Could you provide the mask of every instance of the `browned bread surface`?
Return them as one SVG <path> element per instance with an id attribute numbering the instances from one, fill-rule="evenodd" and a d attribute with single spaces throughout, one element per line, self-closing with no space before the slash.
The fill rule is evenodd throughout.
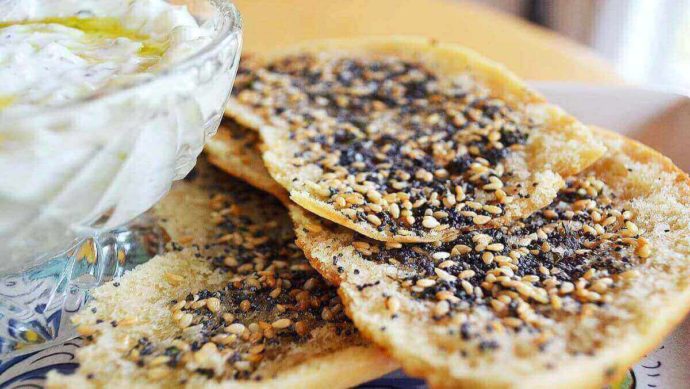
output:
<path id="1" fill-rule="evenodd" d="M 549 104 L 508 71 L 462 47 L 422 39 L 389 37 L 311 42 L 262 57 L 251 57 L 243 62 L 227 112 L 241 124 L 259 130 L 264 141 L 263 158 L 272 177 L 289 191 L 292 200 L 307 210 L 377 240 L 407 242 L 450 240 L 461 232 L 503 224 L 524 217 L 550 203 L 563 183 L 562 178 L 585 169 L 605 151 L 589 129 L 555 106 Z"/>
<path id="2" fill-rule="evenodd" d="M 434 387 L 599 387 L 615 379 L 663 339 L 686 314 L 690 303 L 689 231 L 688 177 L 666 158 L 638 143 L 604 131 L 598 131 L 610 153 L 569 183 L 574 192 L 562 191 L 553 204 L 525 220 L 502 229 L 485 231 L 436 248 L 431 245 L 388 249 L 342 228 L 334 228 L 296 207 L 292 208 L 299 244 L 323 276 L 340 283 L 340 293 L 352 318 L 361 331 L 396 357 L 408 373 L 426 378 Z M 333 256 L 341 257 L 338 269 L 331 265 Z M 530 238 L 526 247 L 519 239 Z M 514 225 L 526 225 L 513 231 Z"/>
<path id="3" fill-rule="evenodd" d="M 158 256 L 125 275 L 118 282 L 102 286 L 94 291 L 94 301 L 74 319 L 81 334 L 91 341 L 77 352 L 80 367 L 74 375 L 65 376 L 54 373 L 49 374 L 48 387 L 292 387 L 296 388 L 321 386 L 347 387 L 367 381 L 391 371 L 396 366 L 384 354 L 362 339 L 344 314 L 334 287 L 327 285 L 308 264 L 300 250 L 294 246 L 292 228 L 285 210 L 274 200 L 208 166 L 200 166 L 195 180 L 179 183 L 155 209 L 160 222 L 172 239 L 169 252 Z"/>
<path id="4" fill-rule="evenodd" d="M 288 192 L 270 176 L 264 165 L 260 152 L 261 143 L 257 132 L 250 131 L 231 120 L 224 119 L 216 135 L 209 140 L 205 147 L 206 153 L 210 162 L 227 173 L 236 177 L 263 191 L 270 193 L 277 198 L 284 204 L 290 204 Z"/>
<path id="5" fill-rule="evenodd" d="M 688 255 L 690 248 L 687 229 L 690 221 L 688 177 L 662 155 L 638 143 L 601 129 L 595 131 L 611 152 L 570 182 L 570 188 L 560 194 L 559 201 L 521 223 L 528 231 L 543 222 L 542 230 L 552 223 L 573 229 L 559 234 L 549 231 L 546 239 L 538 239 L 526 247 L 539 255 L 522 255 L 514 262 L 509 249 L 489 245 L 510 240 L 495 234 L 484 248 L 474 232 L 462 248 L 455 243 L 398 246 L 379 243 L 319 218 L 293 205 L 290 210 L 297 227 L 298 242 L 320 273 L 339 286 L 349 313 L 361 330 L 392 353 L 410 374 L 424 377 L 434 386 L 499 387 L 600 387 L 616 378 L 659 342 L 687 313 L 690 297 Z M 496 287 L 484 284 L 487 270 L 494 270 L 496 279 L 505 275 L 508 268 L 514 275 Z M 484 318 L 493 328 L 491 333 L 476 327 Z M 578 221 L 589 225 L 594 230 L 576 231 Z M 515 222 L 510 233 L 520 234 Z M 593 252 L 574 253 L 575 247 Z M 606 212 L 615 218 L 607 222 Z M 545 254 L 544 241 L 550 244 Z M 594 208 L 603 208 L 597 216 Z M 483 296 L 477 300 L 477 288 Z M 539 288 L 549 291 L 540 295 Z"/>

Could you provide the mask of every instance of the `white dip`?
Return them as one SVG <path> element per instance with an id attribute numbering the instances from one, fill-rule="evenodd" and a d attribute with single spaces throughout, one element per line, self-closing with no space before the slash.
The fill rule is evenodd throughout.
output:
<path id="1" fill-rule="evenodd" d="M 130 82 L 133 78 L 145 76 L 185 57 L 208 42 L 208 34 L 199 27 L 194 19 L 184 7 L 174 6 L 161 0 L 107 0 L 89 1 L 23 0 L 12 1 L 2 0 L 0 4 L 0 109 L 30 112 L 33 106 L 55 105 L 96 93 L 119 83 Z"/>
<path id="2" fill-rule="evenodd" d="M 241 43 L 239 31 L 221 44 L 215 39 L 231 28 L 211 17 L 200 26 L 186 7 L 173 5 L 162 0 L 0 0 L 0 272 L 7 263 L 26 264 L 25 260 L 66 247 L 74 239 L 122 225 L 150 207 L 167 192 L 172 181 L 184 177 L 193 166 L 207 136 L 215 130 L 230 91 Z M 213 48 L 194 58 L 190 57 L 212 42 Z M 185 66 L 174 66 L 189 58 Z"/>

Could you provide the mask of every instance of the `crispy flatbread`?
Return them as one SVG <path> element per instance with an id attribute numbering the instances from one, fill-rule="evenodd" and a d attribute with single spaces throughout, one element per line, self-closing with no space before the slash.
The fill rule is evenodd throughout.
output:
<path id="1" fill-rule="evenodd" d="M 408 373 L 426 378 L 433 387 L 597 387 L 613 381 L 659 342 L 685 316 L 690 305 L 689 231 L 690 219 L 688 177 L 664 157 L 642 145 L 616 135 L 601 132 L 610 153 L 578 177 L 570 179 L 553 204 L 524 220 L 503 228 L 474 232 L 447 244 L 387 247 L 341 228 L 333 228 L 298 208 L 292 208 L 299 243 L 318 271 L 334 282 L 340 281 L 340 294 L 351 317 L 361 331 L 396 357 Z"/>
<path id="2" fill-rule="evenodd" d="M 226 112 L 241 124 L 259 130 L 265 145 L 263 156 L 271 176 L 289 192 L 292 200 L 307 210 L 377 240 L 403 242 L 450 241 L 461 232 L 500 225 L 524 217 L 549 204 L 566 177 L 583 170 L 603 154 L 604 148 L 587 127 L 546 101 L 502 67 L 460 46 L 412 38 L 370 38 L 313 42 L 261 57 L 249 57 L 243 62 Z"/>
<path id="3" fill-rule="evenodd" d="M 654 348 L 685 315 L 690 304 L 689 227 L 689 178 L 662 155 L 636 142 L 603 130 L 595 131 L 608 147 L 610 154 L 570 181 L 554 203 L 525 220 L 503 228 L 472 232 L 454 242 L 423 244 L 380 243 L 321 219 L 293 205 L 290 209 L 297 228 L 298 242 L 320 273 L 339 285 L 348 313 L 365 334 L 390 351 L 410 374 L 426 378 L 433 387 L 600 387 L 617 379 L 645 353 Z"/>
<path id="4" fill-rule="evenodd" d="M 117 281 L 94 290 L 94 301 L 74 319 L 79 331 L 90 343 L 76 352 L 81 366 L 75 374 L 68 376 L 50 373 L 47 387 L 124 387 L 194 387 L 312 387 L 321 385 L 349 387 L 380 376 L 394 369 L 395 365 L 385 354 L 364 341 L 344 314 L 334 287 L 328 285 L 308 264 L 300 250 L 293 245 L 294 236 L 287 213 L 276 201 L 208 166 L 200 166 L 195 180 L 179 183 L 156 208 L 156 213 L 171 239 L 170 251 L 140 266 Z"/>
<path id="5" fill-rule="evenodd" d="M 209 162 L 227 173 L 248 183 L 256 188 L 271 194 L 281 201 L 285 205 L 290 204 L 289 196 L 286 190 L 271 177 L 265 167 L 260 153 L 261 141 L 258 133 L 247 129 L 231 120 L 224 119 L 215 135 L 207 141 L 205 149 Z"/>

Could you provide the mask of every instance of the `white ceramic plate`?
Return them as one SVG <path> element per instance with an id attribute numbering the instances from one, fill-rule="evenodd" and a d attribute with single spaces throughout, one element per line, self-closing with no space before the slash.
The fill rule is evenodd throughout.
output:
<path id="1" fill-rule="evenodd" d="M 627 86 L 605 87 L 579 84 L 535 82 L 531 83 L 551 101 L 561 106 L 587 124 L 600 126 L 623 133 L 650 145 L 668 156 L 685 171 L 690 171 L 690 98 L 677 93 Z M 673 332 L 657 350 L 649 354 L 631 370 L 622 388 L 686 388 L 690 386 L 690 319 L 686 321 Z M 76 340 L 53 348 L 9 360 L 0 360 L 0 388 L 40 388 L 43 384 L 46 372 L 54 368 L 67 372 L 75 369 L 74 352 L 82 342 Z M 423 381 L 407 377 L 399 371 L 364 385 L 369 388 L 413 388 L 424 387 Z"/>
<path id="2" fill-rule="evenodd" d="M 681 94 L 658 89 L 627 86 L 600 86 L 570 83 L 532 82 L 533 86 L 545 95 L 548 100 L 560 106 L 586 124 L 599 126 L 622 133 L 639 140 L 661 152 L 672 159 L 674 163 L 686 172 L 690 171 L 690 97 Z"/>

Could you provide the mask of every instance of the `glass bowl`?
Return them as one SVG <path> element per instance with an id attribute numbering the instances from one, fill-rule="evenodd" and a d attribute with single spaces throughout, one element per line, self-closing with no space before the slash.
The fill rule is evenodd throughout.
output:
<path id="1" fill-rule="evenodd" d="M 237 9 L 226 0 L 172 0 L 174 4 L 185 5 L 201 26 L 211 32 L 212 41 L 191 56 L 147 78 L 58 106 L 38 110 L 20 116 L 0 113 L 0 354 L 22 352 L 73 336 L 68 317 L 85 304 L 90 289 L 117 276 L 153 255 L 160 248 L 155 227 L 144 218 L 133 221 L 166 194 L 174 180 L 183 178 L 193 167 L 206 141 L 218 128 L 238 66 L 241 48 L 241 20 Z"/>

